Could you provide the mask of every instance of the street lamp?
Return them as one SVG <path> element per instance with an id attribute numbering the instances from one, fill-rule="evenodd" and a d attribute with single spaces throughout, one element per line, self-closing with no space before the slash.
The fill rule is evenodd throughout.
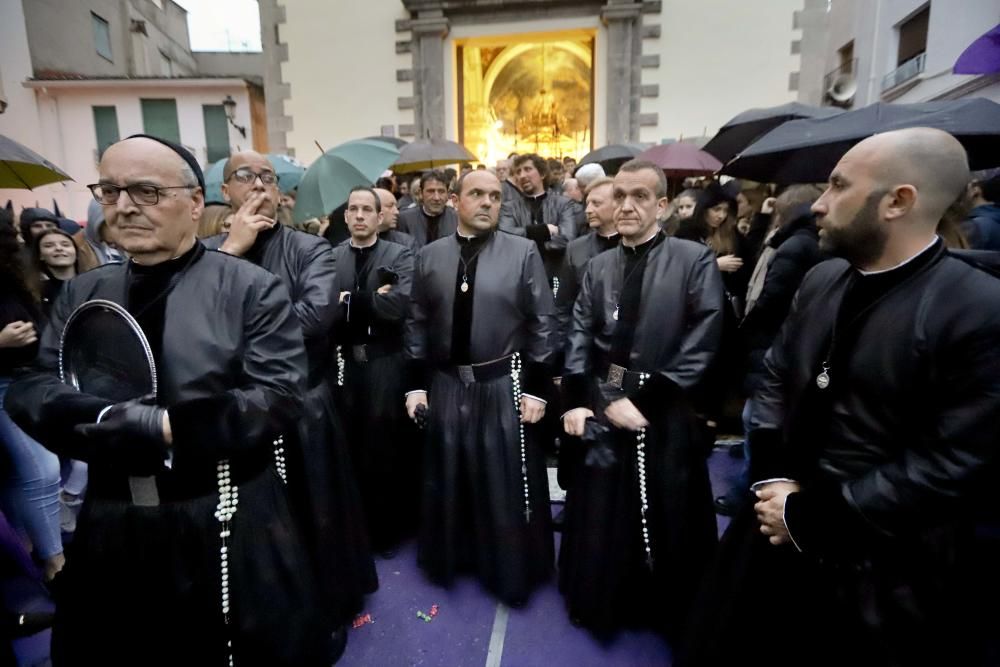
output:
<path id="1" fill-rule="evenodd" d="M 240 133 L 243 138 L 246 138 L 246 128 L 243 126 L 237 125 L 234 120 L 235 116 L 235 109 L 238 103 L 229 94 L 222 102 L 227 119 L 232 127 L 236 129 Z"/>

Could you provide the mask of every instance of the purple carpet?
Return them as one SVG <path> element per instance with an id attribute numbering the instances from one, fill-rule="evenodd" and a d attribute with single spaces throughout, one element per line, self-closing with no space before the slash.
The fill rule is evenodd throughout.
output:
<path id="1" fill-rule="evenodd" d="M 536 592 L 525 607 L 513 610 L 499 604 L 471 577 L 461 579 L 449 590 L 428 583 L 416 565 L 415 545 L 409 542 L 393 560 L 377 560 L 381 589 L 369 598 L 366 610 L 373 622 L 349 631 L 348 647 L 338 665 L 367 667 L 377 665 L 523 667 L 559 667 L 670 666 L 672 650 L 660 636 L 649 632 L 622 632 L 610 643 L 602 643 L 570 623 L 554 580 Z M 717 448 L 709 459 L 714 495 L 721 495 L 738 473 L 742 460 L 730 457 L 726 448 Z M 47 663 L 48 631 L 14 642 L 19 665 L 41 665 Z M 439 612 L 430 623 L 417 617 L 417 611 L 428 613 L 436 603 Z M 720 535 L 729 520 L 719 516 Z"/>

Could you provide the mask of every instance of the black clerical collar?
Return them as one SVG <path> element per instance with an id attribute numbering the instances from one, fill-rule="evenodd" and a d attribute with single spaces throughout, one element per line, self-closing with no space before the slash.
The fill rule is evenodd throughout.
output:
<path id="1" fill-rule="evenodd" d="M 542 199 L 548 195 L 548 191 L 543 189 L 543 191 L 537 194 L 531 195 L 533 194 L 522 193 L 525 198 L 529 200 L 538 201 Z"/>
<path id="2" fill-rule="evenodd" d="M 444 207 L 440 213 L 435 215 L 428 212 L 425 207 L 421 206 L 421 211 L 425 217 L 430 219 L 434 219 L 442 217 L 447 209 L 447 206 Z"/>
<path id="3" fill-rule="evenodd" d="M 157 264 L 151 265 L 143 265 L 130 260 L 129 265 L 129 269 L 133 274 L 145 276 L 160 276 L 173 274 L 186 268 L 204 249 L 200 241 L 196 240 L 191 248 L 181 255 Z"/>
<path id="4" fill-rule="evenodd" d="M 459 244 L 463 246 L 467 245 L 476 246 L 482 245 L 491 238 L 493 234 L 493 230 L 477 236 L 465 237 L 456 231 L 455 236 Z"/>
<path id="5" fill-rule="evenodd" d="M 378 243 L 379 239 L 378 234 L 375 237 L 375 242 L 367 246 L 356 246 L 354 243 L 353 238 L 349 240 L 349 247 L 352 252 L 359 253 L 366 253 L 371 251 L 375 248 Z"/>
<path id="6" fill-rule="evenodd" d="M 664 236 L 659 230 L 648 240 L 635 246 L 627 246 L 622 243 L 622 248 L 626 255 L 643 254 L 663 240 Z"/>
<path id="7" fill-rule="evenodd" d="M 915 255 L 891 268 L 877 271 L 865 271 L 856 269 L 862 278 L 868 278 L 889 277 L 899 272 L 907 275 L 911 275 L 924 265 L 934 256 L 943 243 L 940 237 L 935 236 L 929 245 Z"/>

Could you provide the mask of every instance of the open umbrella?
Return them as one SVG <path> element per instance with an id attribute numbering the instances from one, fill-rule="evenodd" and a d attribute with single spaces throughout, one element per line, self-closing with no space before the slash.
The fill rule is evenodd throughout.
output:
<path id="1" fill-rule="evenodd" d="M 727 162 L 757 139 L 776 127 L 790 120 L 805 118 L 823 118 L 839 114 L 841 110 L 828 107 L 819 107 L 802 104 L 798 102 L 792 102 L 780 106 L 750 109 L 739 114 L 728 121 L 702 149 L 723 162 Z"/>
<path id="2" fill-rule="evenodd" d="M 0 135 L 0 188 L 25 189 L 30 189 L 47 184 L 69 180 L 73 180 L 70 176 L 49 161 L 23 145 L 3 135 Z"/>
<path id="3" fill-rule="evenodd" d="M 301 222 L 328 214 L 347 200 L 351 189 L 358 186 L 371 186 L 388 167 L 399 158 L 400 152 L 393 145 L 380 141 L 363 139 L 343 143 L 327 151 L 310 165 L 300 181 L 293 214 L 295 222 Z"/>
<path id="4" fill-rule="evenodd" d="M 400 173 L 427 170 L 446 165 L 463 162 L 478 162 L 477 157 L 462 145 L 452 141 L 440 139 L 424 139 L 407 144 L 400 149 L 397 161 L 392 165 L 393 171 Z"/>
<path id="5" fill-rule="evenodd" d="M 990 74 L 1000 72 L 1000 24 L 987 32 L 972 42 L 960 55 L 953 67 L 953 74 Z"/>
<path id="6" fill-rule="evenodd" d="M 279 178 L 278 185 L 281 192 L 285 193 L 289 192 L 298 185 L 305 170 L 305 166 L 296 159 L 286 155 L 276 154 L 266 154 Z M 205 196 L 206 202 L 225 202 L 220 189 L 223 182 L 224 168 L 227 158 L 216 161 L 205 173 L 206 191 Z"/>
<path id="7" fill-rule="evenodd" d="M 950 132 L 965 146 L 972 169 L 982 169 L 1000 165 L 1000 105 L 984 98 L 965 98 L 960 100 L 904 104 L 877 103 L 824 119 L 803 119 L 786 122 L 760 138 L 722 168 L 722 174 L 764 182 L 787 183 L 825 182 L 837 161 L 856 143 L 877 133 L 913 127 L 931 127 Z"/>
<path id="8" fill-rule="evenodd" d="M 643 147 L 635 144 L 609 144 L 598 149 L 591 151 L 580 159 L 577 166 L 581 166 L 590 163 L 602 163 L 613 161 L 626 161 L 634 158 L 643 151 Z"/>
<path id="9" fill-rule="evenodd" d="M 362 139 L 369 140 L 380 141 L 391 144 L 398 148 L 408 145 L 407 141 L 400 138 L 387 136 L 374 135 L 366 137 Z"/>
<path id="10" fill-rule="evenodd" d="M 662 168 L 667 177 L 676 177 L 710 175 L 722 167 L 722 163 L 714 157 L 695 145 L 687 142 L 673 142 L 673 143 L 657 145 L 639 154 L 636 158 L 653 162 Z"/>

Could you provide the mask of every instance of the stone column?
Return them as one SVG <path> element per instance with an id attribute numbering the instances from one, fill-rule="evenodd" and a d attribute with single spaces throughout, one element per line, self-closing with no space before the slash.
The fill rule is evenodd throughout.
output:
<path id="1" fill-rule="evenodd" d="M 425 17 L 422 11 L 421 16 L 410 23 L 414 52 L 414 90 L 416 105 L 414 112 L 417 139 L 434 138 L 445 139 L 444 39 L 449 31 L 449 20 L 443 16 Z"/>
<path id="2" fill-rule="evenodd" d="M 607 133 L 606 140 L 608 144 L 633 142 L 638 141 L 639 131 L 639 89 L 641 73 L 637 55 L 640 51 L 641 43 L 640 25 L 641 3 L 630 0 L 611 0 L 601 11 L 601 19 L 607 27 L 608 40 L 607 95 Z"/>

